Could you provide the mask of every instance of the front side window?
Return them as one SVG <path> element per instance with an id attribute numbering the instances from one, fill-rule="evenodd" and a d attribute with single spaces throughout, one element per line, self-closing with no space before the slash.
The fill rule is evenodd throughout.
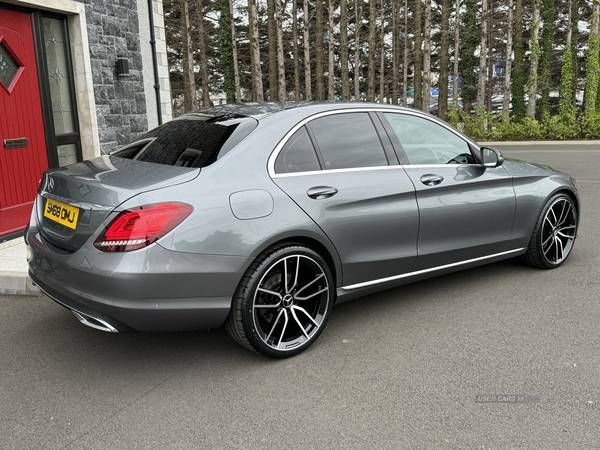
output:
<path id="1" fill-rule="evenodd" d="M 383 113 L 397 136 L 408 159 L 412 165 L 445 164 L 478 164 L 473 156 L 467 142 L 449 130 L 434 122 L 423 118 L 405 114 L 391 113 Z"/>
<path id="2" fill-rule="evenodd" d="M 379 166 L 388 166 L 388 161 L 374 125 L 368 113 L 345 113 L 321 117 L 310 122 L 309 126 L 315 137 L 318 147 L 323 159 L 326 170 L 350 168 L 359 168 Z"/>

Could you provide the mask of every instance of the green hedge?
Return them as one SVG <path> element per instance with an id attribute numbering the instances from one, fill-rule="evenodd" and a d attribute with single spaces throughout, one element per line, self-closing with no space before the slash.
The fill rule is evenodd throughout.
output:
<path id="1" fill-rule="evenodd" d="M 584 139 L 600 139 L 600 112 L 582 113 L 577 117 L 566 115 L 545 116 L 540 120 L 532 119 L 527 117 L 522 120 L 511 119 L 506 121 L 501 114 L 490 113 L 481 108 L 473 114 L 468 114 L 461 109 L 450 107 L 448 113 L 448 122 L 475 140 L 480 141 L 509 141 L 532 140 L 561 140 Z"/>

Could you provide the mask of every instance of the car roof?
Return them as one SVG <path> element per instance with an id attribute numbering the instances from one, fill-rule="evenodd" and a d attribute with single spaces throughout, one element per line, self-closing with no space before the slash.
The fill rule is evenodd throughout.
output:
<path id="1" fill-rule="evenodd" d="M 287 104 L 282 105 L 278 103 L 272 102 L 264 103 L 250 102 L 248 103 L 238 103 L 219 105 L 201 109 L 185 114 L 185 116 L 198 116 L 221 117 L 237 118 L 244 117 L 253 117 L 257 119 L 281 110 L 293 107 L 297 107 L 297 104 Z"/>
<path id="2" fill-rule="evenodd" d="M 358 102 L 346 102 L 304 101 L 298 102 L 290 101 L 282 104 L 274 102 L 260 103 L 255 102 L 226 104 L 200 109 L 190 113 L 185 114 L 185 116 L 231 118 L 252 117 L 258 120 L 286 110 L 297 109 L 299 113 L 301 109 L 311 109 L 313 113 L 318 110 L 325 111 L 332 110 L 355 109 L 388 108 L 398 110 L 405 110 L 410 109 L 403 107 L 385 104 Z"/>

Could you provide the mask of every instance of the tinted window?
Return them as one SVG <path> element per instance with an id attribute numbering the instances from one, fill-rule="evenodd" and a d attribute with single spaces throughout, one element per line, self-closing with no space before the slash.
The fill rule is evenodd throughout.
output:
<path id="1" fill-rule="evenodd" d="M 310 128 L 314 134 L 325 165 L 324 169 L 335 169 L 368 167 L 389 165 L 375 128 L 368 113 L 347 113 L 327 116 L 310 121 Z"/>
<path id="2" fill-rule="evenodd" d="M 143 140 L 137 141 L 136 142 L 125 147 L 112 153 L 112 156 L 117 156 L 126 159 L 134 159 L 136 155 L 153 141 L 153 139 L 147 139 Z"/>
<path id="3" fill-rule="evenodd" d="M 148 132 L 138 141 L 114 153 L 115 156 L 147 162 L 186 167 L 199 168 L 208 166 L 238 143 L 256 127 L 256 120 L 251 118 L 218 120 L 220 118 L 192 116 L 168 122 Z"/>
<path id="4" fill-rule="evenodd" d="M 288 173 L 320 170 L 320 166 L 312 143 L 306 130 L 303 126 L 289 139 L 279 154 L 275 163 L 275 173 Z"/>
<path id="5" fill-rule="evenodd" d="M 411 164 L 417 165 L 428 164 L 476 164 L 477 162 L 473 156 L 468 143 L 451 131 L 432 121 L 419 117 L 404 114 L 384 113 L 386 118 L 397 136 Z"/>

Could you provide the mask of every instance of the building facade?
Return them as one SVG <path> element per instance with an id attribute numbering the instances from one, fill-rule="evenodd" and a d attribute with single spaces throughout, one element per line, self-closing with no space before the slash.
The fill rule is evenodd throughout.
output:
<path id="1" fill-rule="evenodd" d="M 172 113 L 162 5 L 162 0 L 0 0 L 0 241 L 17 236 L 26 226 L 41 175 L 46 168 L 60 167 L 104 154 L 132 141 L 149 129 L 171 119 Z"/>

